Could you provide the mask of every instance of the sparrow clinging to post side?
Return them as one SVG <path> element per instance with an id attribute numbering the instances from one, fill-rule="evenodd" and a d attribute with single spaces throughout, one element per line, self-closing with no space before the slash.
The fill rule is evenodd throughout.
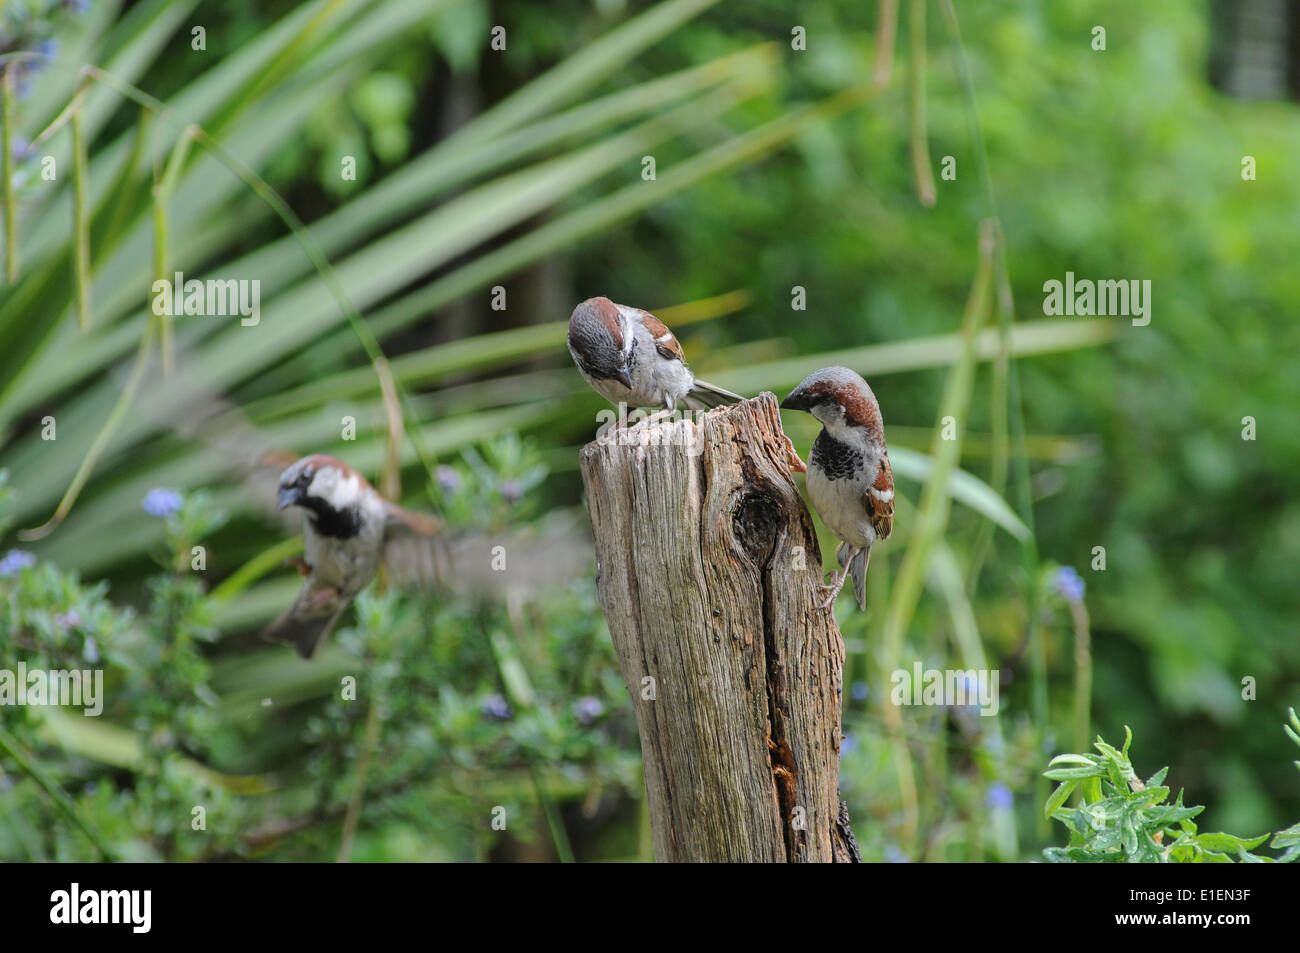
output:
<path id="1" fill-rule="evenodd" d="M 811 449 L 806 478 L 809 498 L 825 525 L 842 541 L 835 552 L 842 569 L 826 589 L 830 594 L 823 607 L 831 606 L 850 572 L 854 578 L 856 599 L 865 610 L 865 580 L 872 544 L 891 535 L 894 515 L 894 486 L 879 405 L 868 383 L 854 371 L 843 367 L 827 367 L 808 375 L 782 403 L 781 408 L 807 411 L 824 424 Z"/>
<path id="2" fill-rule="evenodd" d="M 414 534 L 430 538 L 438 531 L 435 519 L 409 511 L 383 498 L 361 475 L 341 460 L 321 454 L 301 458 L 284 470 L 280 477 L 278 503 L 280 509 L 295 505 L 303 510 L 304 555 L 300 566 L 306 579 L 294 604 L 264 632 L 265 639 L 293 645 L 303 658 L 310 658 L 318 644 L 328 635 L 349 603 L 375 576 L 387 546 L 397 538 Z"/>
<path id="3" fill-rule="evenodd" d="M 670 412 L 680 404 L 691 410 L 706 410 L 744 400 L 740 396 L 695 378 L 685 363 L 682 347 L 671 331 L 657 318 L 646 311 L 616 304 L 603 296 L 582 301 L 575 309 L 569 322 L 568 347 L 579 370 L 595 391 L 615 404 L 624 403 L 630 407 L 661 407 Z"/>

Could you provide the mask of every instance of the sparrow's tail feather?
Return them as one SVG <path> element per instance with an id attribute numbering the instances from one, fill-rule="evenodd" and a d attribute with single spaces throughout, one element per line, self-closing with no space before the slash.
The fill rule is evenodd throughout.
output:
<path id="1" fill-rule="evenodd" d="M 718 407 L 743 401 L 744 397 L 703 381 L 696 379 L 691 391 L 684 397 L 682 402 L 691 410 L 708 410 Z"/>
<path id="2" fill-rule="evenodd" d="M 292 645 L 303 659 L 311 658 L 317 646 L 332 630 L 342 613 L 342 608 L 331 615 L 324 615 L 316 617 L 305 617 L 294 615 L 296 606 L 285 613 L 264 631 L 263 638 L 268 641 Z"/>
<path id="3" fill-rule="evenodd" d="M 870 545 L 855 552 L 855 548 L 843 542 L 837 547 L 836 554 L 838 563 L 843 566 L 847 563 L 854 585 L 854 593 L 860 609 L 865 610 L 866 606 L 866 576 L 870 555 Z"/>

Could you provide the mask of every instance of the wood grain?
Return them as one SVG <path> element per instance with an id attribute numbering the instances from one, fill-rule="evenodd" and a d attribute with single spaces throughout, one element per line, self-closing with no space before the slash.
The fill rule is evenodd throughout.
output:
<path id="1" fill-rule="evenodd" d="M 582 450 L 581 466 L 597 550 L 599 595 L 639 724 L 655 853 L 660 861 L 797 862 L 857 860 L 857 848 L 837 789 L 844 647 L 831 611 L 819 608 L 820 558 L 812 520 L 788 471 L 776 398 L 766 394 L 691 420 L 636 427 L 591 443 Z M 655 442 L 640 446 L 634 438 L 647 436 Z"/>

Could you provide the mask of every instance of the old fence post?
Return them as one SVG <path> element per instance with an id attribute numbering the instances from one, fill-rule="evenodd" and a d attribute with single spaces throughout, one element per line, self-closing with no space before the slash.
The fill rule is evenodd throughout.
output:
<path id="1" fill-rule="evenodd" d="M 584 447 L 581 466 L 599 561 L 598 593 L 638 718 L 655 854 L 662 861 L 828 862 L 857 860 L 857 847 L 838 793 L 843 644 L 831 611 L 819 609 L 820 560 L 812 521 L 789 474 L 776 398 L 768 394 L 705 415 L 699 424 L 686 420 L 617 431 Z"/>

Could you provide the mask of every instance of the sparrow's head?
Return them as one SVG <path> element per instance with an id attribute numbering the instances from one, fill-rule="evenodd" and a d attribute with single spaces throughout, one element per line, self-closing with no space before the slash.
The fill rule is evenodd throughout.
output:
<path id="1" fill-rule="evenodd" d="M 282 510 L 291 505 L 297 505 L 316 513 L 326 510 L 341 511 L 355 508 L 368 486 L 363 478 L 342 461 L 322 454 L 316 454 L 298 460 L 283 471 L 279 483 L 278 506 Z"/>
<path id="2" fill-rule="evenodd" d="M 602 380 L 616 380 L 630 389 L 633 385 L 628 372 L 627 362 L 632 338 L 631 329 L 620 308 L 606 297 L 595 297 L 582 302 L 575 309 L 569 322 L 568 343 L 575 360 L 583 371 L 590 377 Z"/>
<path id="3" fill-rule="evenodd" d="M 862 377 L 850 369 L 838 366 L 832 366 L 815 371 L 803 380 L 780 405 L 784 409 L 807 411 L 832 430 L 842 427 L 859 428 L 872 438 L 883 442 L 883 423 L 877 401 L 870 387 Z"/>

